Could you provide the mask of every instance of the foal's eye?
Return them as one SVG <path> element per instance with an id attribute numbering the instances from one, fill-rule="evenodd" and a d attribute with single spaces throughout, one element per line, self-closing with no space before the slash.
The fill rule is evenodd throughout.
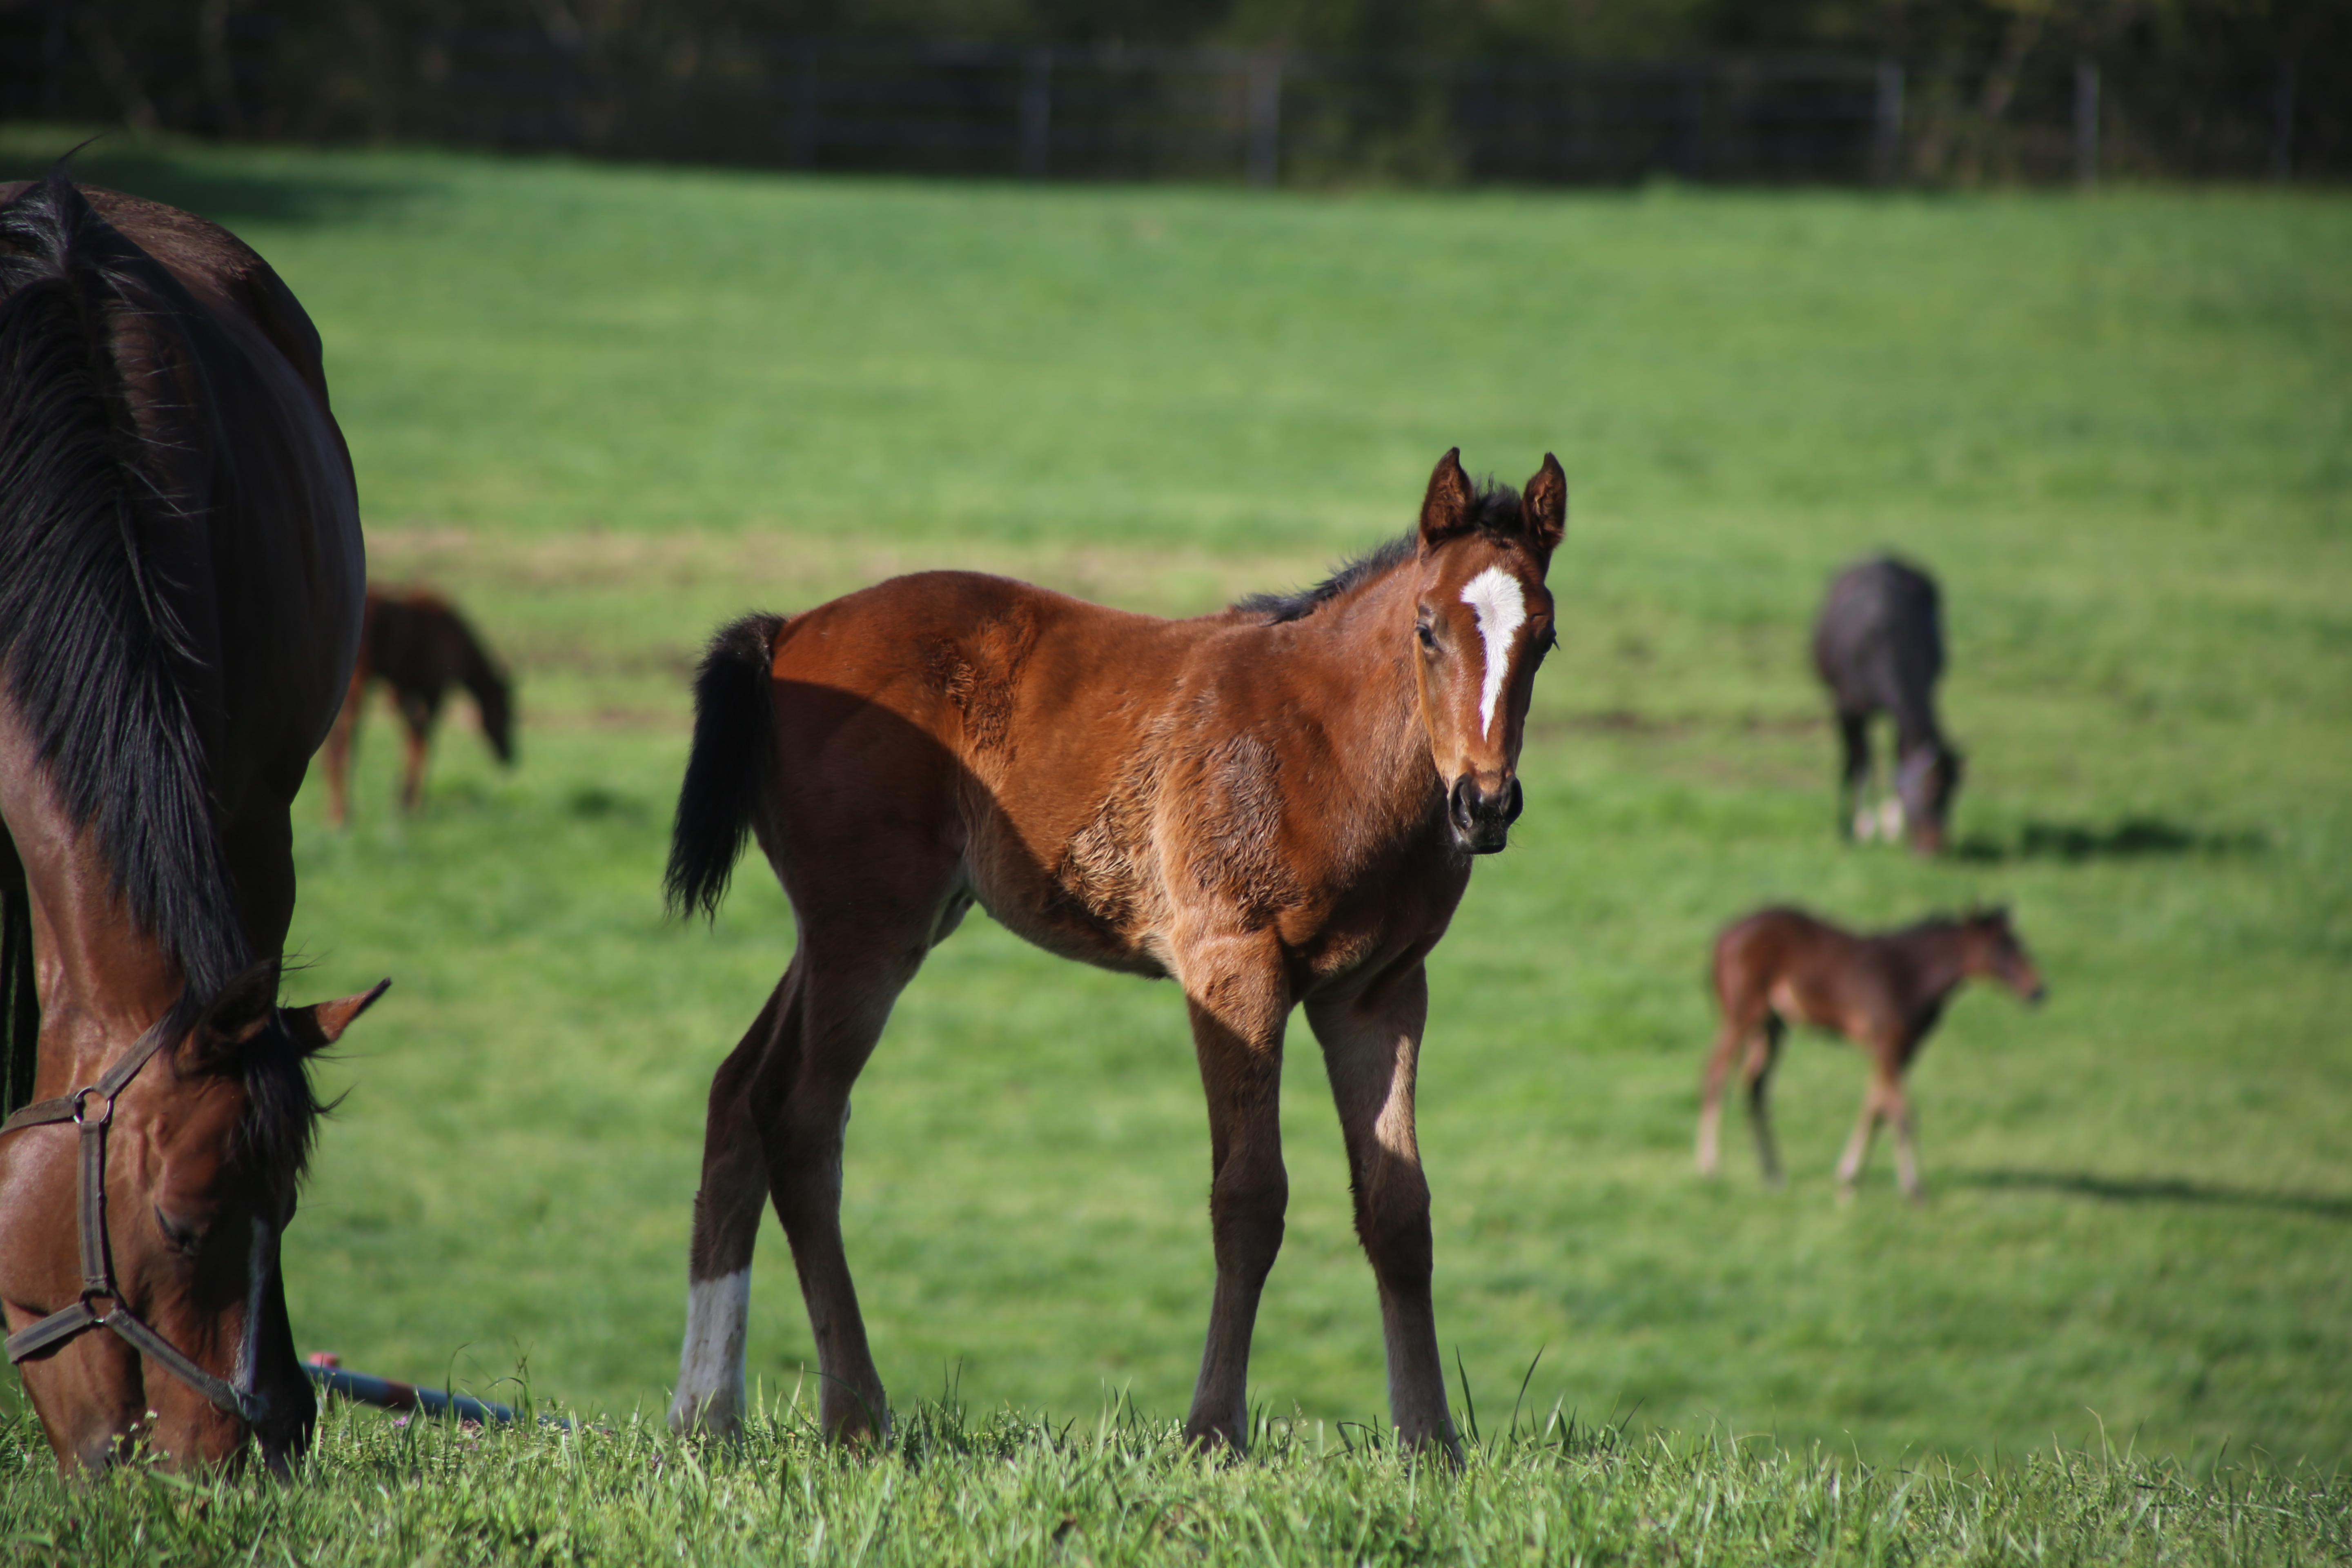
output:
<path id="1" fill-rule="evenodd" d="M 1416 634 L 1421 646 L 1426 650 L 1433 651 L 1436 647 L 1436 639 L 1432 626 L 1426 621 L 1416 625 Z"/>

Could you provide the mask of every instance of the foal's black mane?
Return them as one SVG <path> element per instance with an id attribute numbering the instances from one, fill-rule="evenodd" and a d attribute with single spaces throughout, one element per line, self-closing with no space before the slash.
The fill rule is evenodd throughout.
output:
<path id="1" fill-rule="evenodd" d="M 1412 559 L 1420 546 L 1417 528 L 1343 563 L 1319 584 L 1286 593 L 1264 592 L 1249 595 L 1232 605 L 1234 611 L 1262 616 L 1265 625 L 1279 625 L 1302 619 L 1331 602 Z M 1500 538 L 1517 538 L 1521 520 L 1521 503 L 1517 489 L 1488 479 L 1478 482 L 1472 525 L 1482 534 Z"/>
<path id="2" fill-rule="evenodd" d="M 154 402 L 148 413 L 168 434 L 160 446 L 141 430 L 114 348 L 118 330 L 134 322 L 146 330 L 167 362 L 197 355 L 185 323 L 198 309 L 179 280 L 91 208 L 60 166 L 0 209 L 0 669 L 60 805 L 74 824 L 91 830 L 134 920 L 178 960 L 187 982 L 168 1026 L 182 1034 L 253 960 L 215 822 L 206 735 L 223 713 L 216 651 L 189 621 L 192 609 L 207 631 L 212 500 L 230 457 L 214 448 L 205 410 Z M 291 1116 L 285 1092 L 255 1097 Z M 28 1059 L 33 1041 L 9 1039 L 10 1056 Z"/>

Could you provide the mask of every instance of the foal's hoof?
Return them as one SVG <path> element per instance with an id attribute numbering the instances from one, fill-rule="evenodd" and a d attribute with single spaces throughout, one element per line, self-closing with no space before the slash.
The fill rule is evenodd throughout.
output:
<path id="1" fill-rule="evenodd" d="M 1836 1201 L 1840 1206 L 1849 1206 L 1855 1201 L 1857 1189 L 1853 1184 L 1841 1179 L 1836 1188 Z"/>

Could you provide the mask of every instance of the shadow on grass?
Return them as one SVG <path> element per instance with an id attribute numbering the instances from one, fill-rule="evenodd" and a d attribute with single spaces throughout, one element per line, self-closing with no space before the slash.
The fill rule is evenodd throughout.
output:
<path id="1" fill-rule="evenodd" d="M 1955 1173 L 1945 1178 L 1952 1184 L 1993 1190 L 2036 1191 L 2120 1203 L 2168 1203 L 2263 1209 L 2352 1222 L 2352 1197 L 2334 1197 L 2305 1193 L 2263 1191 L 2166 1177 L 2107 1177 L 2090 1173 L 1994 1169 Z"/>
<path id="2" fill-rule="evenodd" d="M 1981 863 L 2044 860 L 2070 862 L 2199 855 L 2251 855 L 2266 847 L 2263 835 L 2251 831 L 2230 833 L 2201 832 L 2158 817 L 2127 817 L 2109 828 L 2028 819 L 2013 844 L 1975 835 L 1961 840 L 1951 852 L 1958 860 Z"/>
<path id="3" fill-rule="evenodd" d="M 71 166 L 77 182 L 140 195 L 197 214 L 234 230 L 243 224 L 309 225 L 344 222 L 404 206 L 424 192 L 421 184 L 389 179 L 226 168 L 163 148 L 116 137 L 101 139 L 74 156 Z M 79 134 L 60 131 L 53 140 L 19 127 L 0 139 L 0 183 L 37 177 L 83 139 Z"/>

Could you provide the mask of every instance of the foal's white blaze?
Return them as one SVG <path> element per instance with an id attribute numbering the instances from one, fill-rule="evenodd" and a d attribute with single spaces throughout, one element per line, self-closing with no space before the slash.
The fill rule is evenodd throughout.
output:
<path id="1" fill-rule="evenodd" d="M 744 1358 L 750 1285 L 749 1267 L 721 1279 L 690 1281 L 688 1321 L 678 1384 L 671 1412 L 672 1427 L 684 1430 L 698 1424 L 714 1430 L 730 1429 L 740 1418 L 745 1404 Z"/>
<path id="2" fill-rule="evenodd" d="M 1527 619 L 1523 591 L 1517 579 L 1498 566 L 1490 566 L 1465 584 L 1460 599 L 1475 612 L 1484 646 L 1485 666 L 1480 704 L 1482 737 L 1491 731 L 1494 715 L 1509 668 L 1509 655 L 1513 637 Z"/>

